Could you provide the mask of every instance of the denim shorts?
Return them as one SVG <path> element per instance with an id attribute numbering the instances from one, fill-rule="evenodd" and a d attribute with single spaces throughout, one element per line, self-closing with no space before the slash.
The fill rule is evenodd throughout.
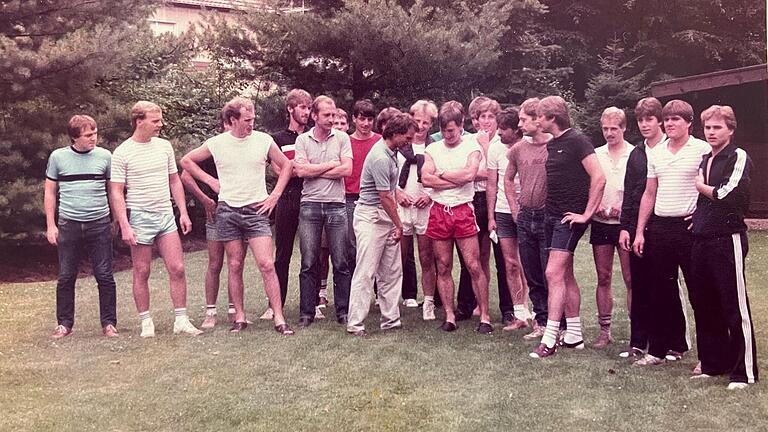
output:
<path id="1" fill-rule="evenodd" d="M 517 225 L 514 220 L 510 213 L 495 212 L 496 231 L 498 238 L 517 238 Z"/>
<path id="2" fill-rule="evenodd" d="M 621 229 L 621 224 L 607 224 L 595 221 L 591 221 L 590 244 L 595 245 L 611 245 L 615 246 L 618 245 L 619 236 Z"/>
<path id="3" fill-rule="evenodd" d="M 206 240 L 209 241 L 221 241 L 219 238 L 215 220 L 214 222 L 212 222 L 206 221 Z"/>
<path id="4" fill-rule="evenodd" d="M 561 223 L 563 216 L 557 215 L 547 214 L 544 228 L 547 247 L 548 250 L 566 251 L 573 254 L 579 241 L 584 234 L 587 228 L 587 224 L 577 224 Z"/>
<path id="5" fill-rule="evenodd" d="M 162 213 L 152 212 L 134 209 L 128 209 L 128 213 L 129 223 L 135 234 L 138 244 L 145 245 L 152 245 L 156 238 L 177 231 L 177 227 L 173 213 Z"/>
<path id="6" fill-rule="evenodd" d="M 220 200 L 216 210 L 216 228 L 218 236 L 218 240 L 223 242 L 236 240 L 247 239 L 258 237 L 271 237 L 272 235 L 269 218 L 267 214 L 258 214 L 256 209 L 250 206 L 238 207 L 232 207 Z"/>

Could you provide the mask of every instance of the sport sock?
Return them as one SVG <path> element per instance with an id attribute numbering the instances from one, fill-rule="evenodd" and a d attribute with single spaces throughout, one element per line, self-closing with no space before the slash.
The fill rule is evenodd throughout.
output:
<path id="1" fill-rule="evenodd" d="M 146 319 L 151 319 L 150 312 L 150 311 L 139 312 L 139 317 L 141 321 L 148 320 Z"/>
<path id="2" fill-rule="evenodd" d="M 566 318 L 566 330 L 564 338 L 564 341 L 569 344 L 576 343 L 583 341 L 582 331 L 581 330 L 580 317 L 576 316 L 578 317 Z"/>
<path id="3" fill-rule="evenodd" d="M 206 308 L 206 316 L 213 316 L 217 315 L 216 305 L 207 305 Z"/>
<path id="4" fill-rule="evenodd" d="M 602 332 L 609 332 L 610 330 L 612 318 L 611 314 L 598 314 L 598 323 Z"/>
<path id="5" fill-rule="evenodd" d="M 559 331 L 559 321 L 547 320 L 546 328 L 543 336 L 541 340 L 541 343 L 545 344 L 548 348 L 552 348 L 556 344 Z"/>

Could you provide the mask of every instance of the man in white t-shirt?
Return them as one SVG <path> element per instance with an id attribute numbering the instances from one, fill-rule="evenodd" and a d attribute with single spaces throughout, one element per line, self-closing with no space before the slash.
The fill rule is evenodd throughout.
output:
<path id="1" fill-rule="evenodd" d="M 628 306 L 631 298 L 631 280 L 629 264 L 629 252 L 619 247 L 619 234 L 621 230 L 620 217 L 624 193 L 624 180 L 630 153 L 635 147 L 624 140 L 624 132 L 626 128 L 626 115 L 620 108 L 608 107 L 603 112 L 601 118 L 601 128 L 606 144 L 597 148 L 595 152 L 606 179 L 606 184 L 601 201 L 592 219 L 590 239 L 592 246 L 597 276 L 596 297 L 600 334 L 593 344 L 594 348 L 604 348 L 614 340 L 611 334 L 611 324 L 613 304 L 613 296 L 611 284 L 613 269 L 614 251 L 618 252 L 621 271 L 627 291 Z"/>
<path id="2" fill-rule="evenodd" d="M 150 313 L 149 279 L 152 255 L 152 245 L 156 244 L 169 273 L 171 297 L 175 313 L 174 334 L 198 335 L 202 332 L 193 326 L 189 320 L 186 309 L 186 295 L 187 291 L 182 248 L 170 200 L 172 195 L 179 211 L 179 223 L 184 234 L 191 232 L 191 223 L 186 210 L 184 189 L 179 177 L 173 149 L 169 141 L 157 137 L 163 125 L 162 112 L 159 106 L 151 102 L 138 101 L 131 110 L 131 119 L 134 130 L 133 135 L 116 149 L 113 155 L 110 193 L 114 214 L 119 224 L 123 241 L 130 245 L 133 269 L 133 293 L 141 324 L 141 337 L 155 337 L 155 328 Z"/>
<path id="3" fill-rule="evenodd" d="M 421 171 L 423 167 L 425 149 L 432 141 L 428 133 L 437 117 L 437 107 L 429 100 L 419 100 L 411 106 L 410 113 L 419 127 L 418 132 L 414 135 L 413 142 L 400 148 L 398 155 L 398 162 L 401 168 L 398 184 L 398 212 L 403 225 L 403 238 L 401 242 L 403 273 L 403 283 L 402 294 L 405 306 L 410 307 L 416 305 L 417 287 L 413 245 L 413 236 L 416 235 L 420 260 L 422 289 L 424 294 L 423 320 L 435 320 L 435 301 L 436 273 L 432 243 L 426 233 L 432 201 L 427 190 L 423 185 L 421 179 Z"/>
<path id="4" fill-rule="evenodd" d="M 268 134 L 252 131 L 255 114 L 253 102 L 241 97 L 236 97 L 224 106 L 224 121 L 231 125 L 231 130 L 213 137 L 186 155 L 181 162 L 184 169 L 219 193 L 219 200 L 215 217 L 216 228 L 219 240 L 225 242 L 228 270 L 228 286 L 235 308 L 235 319 L 230 332 L 243 331 L 247 326 L 243 302 L 243 240 L 246 240 L 254 256 L 264 282 L 264 288 L 274 315 L 275 330 L 284 335 L 292 335 L 293 331 L 286 323 L 284 318 L 278 278 L 275 269 L 272 250 L 272 234 L 269 223 L 269 215 L 276 205 L 292 174 L 292 163 Z M 265 169 L 268 160 L 277 166 L 280 173 L 277 183 L 271 194 L 266 192 Z M 198 164 L 210 157 L 214 158 L 219 178 L 215 179 L 200 168 Z"/>
<path id="5" fill-rule="evenodd" d="M 654 318 L 650 324 L 648 353 L 634 364 L 643 366 L 663 364 L 666 360 L 673 361 L 681 359 L 684 352 L 690 348 L 690 339 L 679 335 L 687 333 L 687 319 L 683 302 L 683 293 L 676 276 L 681 269 L 689 292 L 696 291 L 695 281 L 691 276 L 691 254 L 693 238 L 688 228 L 690 224 L 689 217 L 695 210 L 698 197 L 695 180 L 703 156 L 712 150 L 709 144 L 691 136 L 689 132 L 693 119 L 693 110 L 690 104 L 681 100 L 672 100 L 665 105 L 662 111 L 664 126 L 668 140 L 648 151 L 647 183 L 641 201 L 633 249 L 638 256 L 647 256 L 650 268 L 654 270 L 650 278 L 650 296 L 654 303 Z M 692 305 L 695 311 L 698 306 L 692 297 Z"/>
<path id="6" fill-rule="evenodd" d="M 485 334 L 493 332 L 488 309 L 488 280 L 480 264 L 479 256 L 478 229 L 472 204 L 474 193 L 474 182 L 481 159 L 481 150 L 472 136 L 463 136 L 464 111 L 462 105 L 455 101 L 448 101 L 441 107 L 438 118 L 443 139 L 430 145 L 425 151 L 425 160 L 422 172 L 422 180 L 425 187 L 431 188 L 432 205 L 426 235 L 432 239 L 437 265 L 437 284 L 447 317 L 441 328 L 444 332 L 457 330 L 455 313 L 453 308 L 454 284 L 452 277 L 453 246 L 454 241 L 465 258 L 465 264 L 471 275 L 473 288 L 480 310 L 480 323 L 475 331 Z"/>

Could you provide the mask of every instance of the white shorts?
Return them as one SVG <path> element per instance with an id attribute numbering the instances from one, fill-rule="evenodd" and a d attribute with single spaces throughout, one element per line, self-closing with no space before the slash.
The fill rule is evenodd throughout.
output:
<path id="1" fill-rule="evenodd" d="M 424 235 L 426 232 L 429 219 L 431 204 L 424 208 L 418 208 L 414 206 L 408 207 L 398 206 L 398 210 L 399 216 L 403 225 L 403 235 L 410 236 L 414 235 L 414 233 L 418 235 Z"/>

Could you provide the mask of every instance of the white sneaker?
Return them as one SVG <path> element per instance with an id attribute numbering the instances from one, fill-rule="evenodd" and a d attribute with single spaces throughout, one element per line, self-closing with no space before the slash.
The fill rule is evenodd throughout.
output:
<path id="1" fill-rule="evenodd" d="M 435 306 L 434 302 L 430 302 L 426 301 L 423 304 L 423 320 L 427 321 L 436 319 L 435 314 Z"/>
<path id="2" fill-rule="evenodd" d="M 402 304 L 403 304 L 403 306 L 410 308 L 417 308 L 418 306 L 418 302 L 414 299 L 405 299 Z"/>
<path id="3" fill-rule="evenodd" d="M 728 390 L 743 390 L 748 388 L 748 384 L 743 382 L 731 382 L 727 387 Z"/>
<path id="4" fill-rule="evenodd" d="M 140 337 L 145 338 L 155 337 L 155 327 L 152 318 L 148 318 L 141 321 L 141 332 Z"/>
<path id="5" fill-rule="evenodd" d="M 274 318 L 274 313 L 270 306 L 268 307 L 266 311 L 258 318 L 261 320 L 273 320 Z"/>
<path id="6" fill-rule="evenodd" d="M 314 318 L 317 319 L 324 319 L 326 318 L 321 309 L 320 306 L 316 306 L 316 309 Z"/>
<path id="7" fill-rule="evenodd" d="M 202 334 L 203 332 L 195 327 L 190 321 L 188 317 L 184 316 L 179 316 L 181 317 L 177 317 L 174 323 L 173 333 L 177 335 L 183 333 L 192 336 L 196 336 Z"/>

